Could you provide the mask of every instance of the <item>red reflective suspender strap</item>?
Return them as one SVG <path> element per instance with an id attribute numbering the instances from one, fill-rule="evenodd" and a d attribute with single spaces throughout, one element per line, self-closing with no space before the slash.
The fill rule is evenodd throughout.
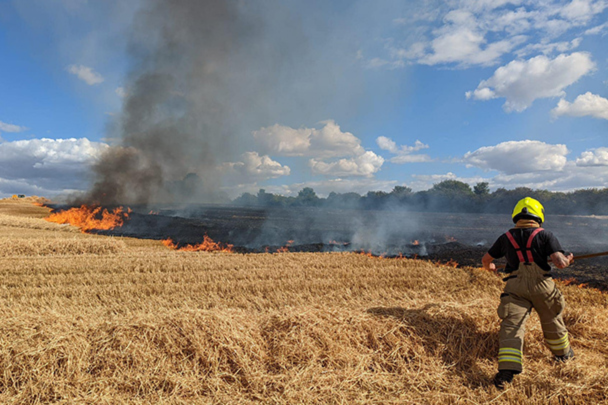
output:
<path id="1" fill-rule="evenodd" d="M 515 249 L 518 256 L 520 262 L 524 264 L 525 260 L 522 252 L 519 246 L 515 240 L 512 234 L 508 231 L 507 230 L 506 235 L 510 242 Z"/>
<path id="2" fill-rule="evenodd" d="M 532 232 L 528 239 L 526 246 L 527 252 L 528 261 L 529 263 L 533 263 L 534 262 L 532 253 L 531 248 L 533 240 L 537 234 L 544 230 L 543 228 L 537 228 L 536 230 Z"/>

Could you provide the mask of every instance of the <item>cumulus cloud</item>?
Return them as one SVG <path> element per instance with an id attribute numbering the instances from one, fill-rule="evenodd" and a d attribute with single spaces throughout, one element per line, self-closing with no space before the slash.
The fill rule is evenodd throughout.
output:
<path id="1" fill-rule="evenodd" d="M 0 133 L 4 132 L 11 133 L 15 133 L 22 132 L 29 129 L 25 127 L 12 124 L 5 123 L 1 121 L 0 122 Z"/>
<path id="2" fill-rule="evenodd" d="M 21 194 L 30 196 L 32 195 L 50 197 L 57 195 L 61 192 L 68 193 L 76 192 L 77 190 L 60 189 L 60 190 L 47 188 L 47 187 L 30 183 L 24 180 L 8 180 L 0 177 L 0 198 L 5 198 L 17 194 Z"/>
<path id="3" fill-rule="evenodd" d="M 261 156 L 256 152 L 247 152 L 242 154 L 240 162 L 232 162 L 223 164 L 221 168 L 228 178 L 233 181 L 242 183 L 247 182 L 265 180 L 289 175 L 291 171 L 289 167 L 281 165 L 279 162 L 273 160 L 267 155 Z"/>
<path id="4" fill-rule="evenodd" d="M 67 71 L 72 74 L 77 76 L 81 80 L 85 82 L 89 85 L 94 85 L 102 83 L 104 79 L 99 73 L 95 72 L 92 68 L 82 65 L 70 65 L 67 67 Z"/>
<path id="5" fill-rule="evenodd" d="M 464 181 L 470 184 L 479 181 L 489 181 L 491 188 L 500 188 L 528 187 L 534 189 L 547 189 L 557 191 L 570 191 L 583 188 L 604 187 L 608 182 L 608 148 L 600 148 L 584 151 L 576 160 L 567 160 L 568 151 L 565 145 L 552 145 L 536 141 L 520 141 L 518 142 L 507 142 L 494 146 L 481 148 L 473 152 L 468 153 L 462 158 L 468 167 L 474 166 L 486 170 L 497 170 L 499 174 L 489 178 L 470 178 L 465 181 L 451 173 L 447 175 L 421 176 L 415 176 L 417 180 L 429 182 L 431 180 L 440 181 L 446 179 L 454 179 Z"/>
<path id="6" fill-rule="evenodd" d="M 514 111 L 521 112 L 530 106 L 535 99 L 564 96 L 564 89 L 595 69 L 595 64 L 591 59 L 590 54 L 583 52 L 577 52 L 569 55 L 562 54 L 553 59 L 542 55 L 526 60 L 516 60 L 497 69 L 492 77 L 481 82 L 476 90 L 467 92 L 465 97 L 481 100 L 486 100 L 496 98 L 505 98 L 507 102 L 502 106 L 507 112 Z"/>
<path id="7" fill-rule="evenodd" d="M 343 132 L 333 120 L 322 121 L 323 127 L 319 129 L 313 128 L 303 128 L 297 129 L 277 124 L 253 132 L 254 137 L 266 153 L 282 156 L 313 156 L 319 158 L 354 156 L 364 153 L 360 140 L 350 132 Z"/>
<path id="8" fill-rule="evenodd" d="M 608 148 L 604 147 L 594 149 L 583 152 L 580 157 L 575 161 L 576 165 L 582 167 L 586 167 L 601 166 L 608 167 Z"/>
<path id="9" fill-rule="evenodd" d="M 370 177 L 380 169 L 384 162 L 384 159 L 371 151 L 366 152 L 353 158 L 347 159 L 341 159 L 337 161 L 328 163 L 320 160 L 312 159 L 309 162 L 309 166 L 311 167 L 313 174 L 318 174 L 330 176 L 359 176 Z"/>
<path id="10" fill-rule="evenodd" d="M 553 145 L 538 141 L 528 140 L 522 141 L 514 141 L 504 142 L 494 146 L 489 146 L 480 148 L 472 152 L 467 152 L 463 158 L 463 162 L 469 167 L 477 167 L 486 170 L 496 170 L 509 175 L 513 174 L 543 171 L 559 171 L 563 169 L 567 161 L 567 155 L 569 152 L 566 146 L 561 144 Z"/>
<path id="11" fill-rule="evenodd" d="M 511 188 L 518 187 L 528 187 L 534 189 L 545 189 L 557 191 L 569 191 L 587 188 L 604 188 L 608 180 L 608 166 L 579 166 L 575 162 L 569 161 L 560 172 L 549 171 L 532 173 L 524 173 L 509 175 L 501 173 L 490 180 L 491 187 L 498 187 Z"/>
<path id="12" fill-rule="evenodd" d="M 92 142 L 85 138 L 77 139 L 34 139 L 0 143 L 0 178 L 7 184 L 21 184 L 21 190 L 26 185 L 31 188 L 37 188 L 47 190 L 51 190 L 55 193 L 68 189 L 82 189 L 86 187 L 88 169 L 109 145 L 103 143 Z"/>
<path id="13" fill-rule="evenodd" d="M 572 28 L 592 26 L 584 34 L 588 35 L 600 33 L 605 28 L 604 24 L 593 26 L 597 18 L 608 6 L 608 0 L 574 0 L 565 2 L 561 0 L 458 0 L 446 2 L 435 1 L 423 2 L 408 8 L 408 16 L 393 18 L 393 22 L 408 29 L 402 29 L 386 41 L 387 56 L 376 55 L 371 59 L 361 61 L 369 67 L 393 68 L 412 63 L 431 65 L 454 65 L 460 68 L 475 66 L 488 66 L 500 63 L 502 57 L 513 52 L 520 57 L 541 54 L 550 55 L 556 52 L 568 52 L 580 45 L 580 32 Z M 552 42 L 559 37 L 563 38 L 563 42 Z"/>
<path id="14" fill-rule="evenodd" d="M 564 192 L 588 188 L 603 188 L 608 181 L 608 166 L 581 166 L 572 161 L 568 161 L 560 171 L 543 171 L 511 174 L 499 173 L 492 177 L 471 176 L 471 177 L 459 176 L 451 172 L 443 174 L 423 175 L 412 175 L 414 180 L 408 184 L 414 191 L 425 190 L 444 180 L 455 180 L 464 182 L 472 186 L 480 182 L 488 182 L 491 189 L 503 188 L 510 189 L 518 187 L 525 187 L 533 189 L 544 189 Z"/>
<path id="15" fill-rule="evenodd" d="M 589 116 L 596 118 L 608 120 L 608 99 L 602 97 L 591 93 L 591 91 L 578 96 L 572 104 L 564 99 L 561 99 L 556 107 L 551 111 L 554 116 L 557 117 L 564 115 L 572 116 L 576 117 Z"/>
<path id="16" fill-rule="evenodd" d="M 412 154 L 412 153 L 429 147 L 429 146 L 416 139 L 414 146 L 409 146 L 405 145 L 399 146 L 391 139 L 387 137 L 381 136 L 376 139 L 377 144 L 381 149 L 386 150 L 393 154 L 398 155 L 391 158 L 390 162 L 398 164 L 411 163 L 428 162 L 432 161 L 429 155 L 423 154 Z"/>

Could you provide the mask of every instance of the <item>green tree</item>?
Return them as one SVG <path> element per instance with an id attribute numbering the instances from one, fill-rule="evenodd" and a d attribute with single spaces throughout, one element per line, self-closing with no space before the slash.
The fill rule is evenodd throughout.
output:
<path id="1" fill-rule="evenodd" d="M 404 186 L 395 186 L 391 192 L 390 194 L 399 198 L 411 195 L 412 193 L 412 189 L 408 187 Z"/>
<path id="2" fill-rule="evenodd" d="M 315 206 L 319 204 L 320 200 L 319 198 L 313 189 L 309 187 L 306 187 L 299 191 L 298 195 L 295 200 L 296 205 L 309 206 Z"/>
<path id="3" fill-rule="evenodd" d="M 479 196 L 485 196 L 489 194 L 490 193 L 489 184 L 488 182 L 478 182 L 474 187 L 474 193 Z"/>
<path id="4" fill-rule="evenodd" d="M 447 195 L 456 196 L 472 196 L 473 192 L 470 186 L 466 183 L 460 181 L 454 180 L 446 180 L 436 184 L 432 187 L 431 191 Z"/>

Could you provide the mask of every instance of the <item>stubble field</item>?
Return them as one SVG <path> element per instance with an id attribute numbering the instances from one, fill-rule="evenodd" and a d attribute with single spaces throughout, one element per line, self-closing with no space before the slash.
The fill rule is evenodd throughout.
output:
<path id="1" fill-rule="evenodd" d="M 312 253 L 238 254 L 172 251 L 156 241 L 83 234 L 73 227 L 45 222 L 48 209 L 25 202 L 1 201 L 0 208 L 0 403 L 182 404 L 195 403 L 341 404 L 552 403 L 608 403 L 608 296 L 592 289 L 560 284 L 569 305 L 564 316 L 578 358 L 566 364 L 555 364 L 544 344 L 537 316 L 529 320 L 525 352 L 526 371 L 504 392 L 497 391 L 489 381 L 495 372 L 499 321 L 495 311 L 503 283 L 500 277 L 477 268 L 453 268 L 418 260 L 373 258 L 354 253 Z"/>

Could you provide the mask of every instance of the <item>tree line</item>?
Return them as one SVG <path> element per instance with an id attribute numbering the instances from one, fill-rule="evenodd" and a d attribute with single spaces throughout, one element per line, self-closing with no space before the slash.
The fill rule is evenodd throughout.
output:
<path id="1" fill-rule="evenodd" d="M 491 193 L 488 182 L 481 182 L 472 187 L 466 183 L 454 180 L 447 180 L 436 184 L 429 190 L 414 192 L 409 187 L 397 186 L 390 192 L 371 191 L 364 195 L 352 192 L 343 194 L 332 192 L 325 198 L 320 198 L 312 188 L 306 186 L 294 197 L 268 193 L 263 188 L 255 195 L 247 192 L 232 201 L 233 205 L 263 207 L 319 207 L 343 209 L 383 210 L 406 210 L 428 212 L 498 213 L 510 212 L 518 200 L 528 196 L 540 201 L 548 213 L 568 215 L 608 215 L 608 188 L 583 189 L 569 192 L 554 192 L 546 190 L 535 190 L 524 187 L 512 189 L 499 188 Z"/>

